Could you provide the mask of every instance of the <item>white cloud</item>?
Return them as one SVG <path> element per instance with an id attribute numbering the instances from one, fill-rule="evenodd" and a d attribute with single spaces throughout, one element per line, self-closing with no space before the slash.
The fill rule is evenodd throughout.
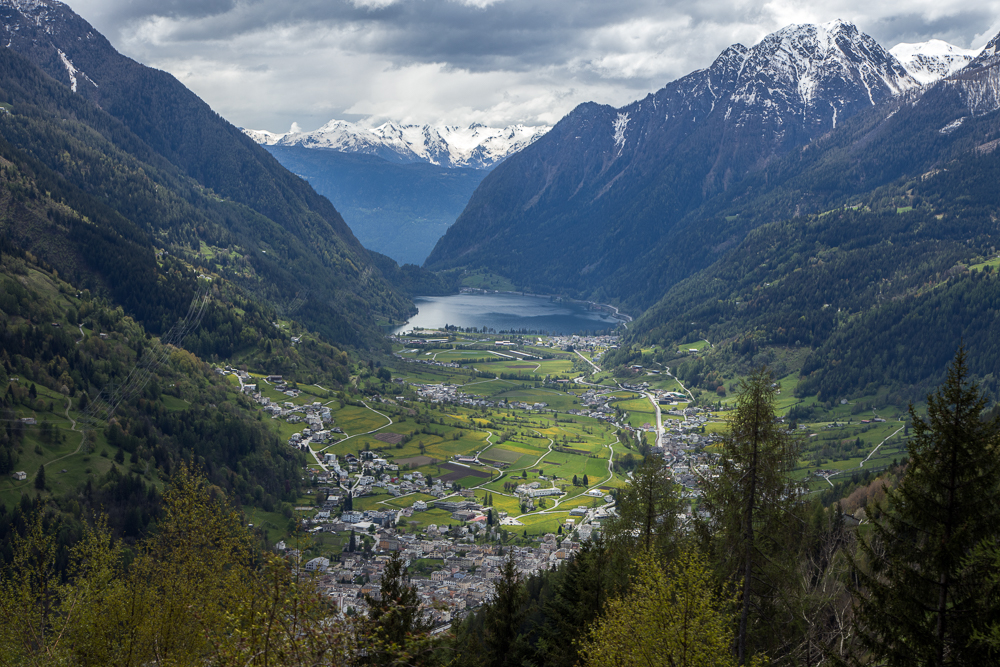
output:
<path id="1" fill-rule="evenodd" d="M 452 0 L 464 6 L 475 7 L 480 9 L 484 9 L 503 0 Z"/>
<path id="2" fill-rule="evenodd" d="M 621 106 L 695 69 L 707 67 L 722 50 L 736 41 L 750 46 L 763 36 L 790 23 L 823 22 L 838 18 L 852 21 L 886 46 L 938 37 L 964 47 L 981 46 L 1000 30 L 1000 0 L 982 0 L 973 6 L 965 0 L 912 0 L 889 4 L 858 0 L 702 0 L 696 3 L 669 0 L 396 0 L 196 0 L 79 0 L 72 7 L 130 57 L 171 72 L 235 124 L 260 129 L 283 130 L 294 120 L 311 130 L 335 117 L 385 119 L 413 122 L 552 124 L 579 103 L 593 101 Z"/>
<path id="3" fill-rule="evenodd" d="M 391 5 L 395 4 L 398 0 L 350 0 L 355 7 L 362 8 L 370 10 L 375 9 L 382 9 Z"/>

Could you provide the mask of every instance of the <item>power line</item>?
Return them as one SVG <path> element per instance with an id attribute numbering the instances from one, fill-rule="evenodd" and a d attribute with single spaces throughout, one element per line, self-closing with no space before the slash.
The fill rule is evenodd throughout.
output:
<path id="1" fill-rule="evenodd" d="M 86 427 L 94 428 L 99 422 L 109 422 L 117 408 L 122 402 L 130 399 L 145 388 L 156 369 L 166 360 L 170 353 L 169 346 L 178 346 L 192 332 L 199 327 L 208 303 L 210 282 L 206 281 L 193 298 L 186 315 L 181 319 L 165 334 L 160 339 L 161 347 L 158 353 L 147 347 L 123 381 L 117 384 L 110 382 L 88 406 L 77 422 Z"/>

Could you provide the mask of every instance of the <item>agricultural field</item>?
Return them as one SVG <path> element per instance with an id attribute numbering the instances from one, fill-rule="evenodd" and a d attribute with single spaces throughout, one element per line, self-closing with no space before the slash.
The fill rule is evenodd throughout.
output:
<path id="1" fill-rule="evenodd" d="M 654 406 L 645 396 L 638 398 L 631 398 L 615 401 L 611 404 L 627 413 L 626 422 L 634 428 L 643 428 L 646 424 L 656 427 L 656 414 Z"/>
<path id="2" fill-rule="evenodd" d="M 604 494 L 626 483 L 627 477 L 615 471 L 612 462 L 627 455 L 639 458 L 634 437 L 622 437 L 617 426 L 569 411 L 581 409 L 580 395 L 595 387 L 584 383 L 544 383 L 545 375 L 577 377 L 581 371 L 569 372 L 579 358 L 530 359 L 511 354 L 512 349 L 490 350 L 480 335 L 452 335 L 447 348 L 417 349 L 396 346 L 402 358 L 390 362 L 395 396 L 362 400 L 356 395 L 332 394 L 317 386 L 293 399 L 264 386 L 279 401 L 299 405 L 318 401 L 330 408 L 335 425 L 344 431 L 339 441 L 310 445 L 318 457 L 328 452 L 339 457 L 369 451 L 399 466 L 400 471 L 419 471 L 428 479 L 441 481 L 451 491 L 472 490 L 476 499 L 508 514 L 515 524 L 503 527 L 518 536 L 554 531 L 568 520 L 574 507 L 604 506 Z M 784 374 L 778 378 L 777 408 L 800 443 L 800 457 L 792 474 L 810 493 L 829 489 L 840 475 L 884 467 L 905 456 L 905 423 L 898 420 L 901 410 L 872 411 L 868 399 L 822 406 L 813 398 L 802 399 L 794 396 L 799 373 L 786 365 Z M 624 424 L 638 430 L 656 423 L 656 409 L 645 395 L 621 388 L 607 372 L 587 377 L 605 382 L 609 404 L 626 415 Z M 698 391 L 703 405 L 712 407 L 699 434 L 723 434 L 737 394 L 730 390 L 724 396 Z M 416 500 L 433 501 L 431 496 L 413 493 L 395 497 L 383 492 L 356 498 L 355 509 L 409 508 Z M 683 392 L 682 383 L 665 372 L 647 372 L 628 381 L 634 385 L 645 381 L 651 389 Z M 528 507 L 510 489 L 520 483 L 533 483 L 563 491 L 561 495 L 537 499 Z M 436 403 L 419 400 L 416 385 L 451 385 L 462 399 Z M 455 523 L 448 512 L 433 509 L 414 513 L 411 521 L 413 530 Z M 553 349 L 537 345 L 516 350 L 525 354 L 552 355 Z M 407 362 L 405 358 L 464 364 L 462 368 Z M 684 420 L 666 412 L 673 407 L 663 406 L 663 420 L 668 429 Z M 284 436 L 302 427 L 274 419 L 275 426 Z M 704 340 L 688 346 L 711 355 L 711 345 Z M 738 386 L 740 375 L 725 375 L 726 388 Z M 780 358 L 786 362 L 800 353 L 791 352 Z"/>
<path id="3" fill-rule="evenodd" d="M 513 517 L 523 516 L 517 499 L 503 489 L 506 482 L 542 481 L 543 485 L 565 488 L 567 496 L 546 499 L 547 509 L 536 507 L 535 512 L 544 512 L 538 526 L 557 525 L 569 517 L 569 510 L 583 503 L 590 504 L 596 499 L 584 495 L 588 488 L 573 485 L 574 475 L 581 481 L 586 474 L 592 486 L 599 484 L 611 489 L 624 483 L 622 477 L 609 473 L 609 462 L 614 453 L 624 451 L 612 427 L 587 417 L 570 417 L 554 412 L 532 412 L 506 407 L 481 410 L 452 405 L 440 406 L 424 403 L 352 405 L 329 401 L 334 422 L 349 436 L 336 443 L 312 446 L 316 454 L 331 453 L 340 456 L 372 450 L 404 470 L 417 471 L 455 488 L 474 489 L 479 498 L 489 490 L 495 508 L 506 511 Z M 575 406 L 576 394 L 543 388 L 509 389 L 510 385 L 499 385 L 490 399 L 514 402 L 549 402 L 553 409 Z M 430 496 L 415 494 L 394 497 L 385 493 L 355 498 L 354 507 L 361 510 L 407 507 L 417 500 L 433 500 Z M 414 513 L 413 519 L 422 523 L 455 523 L 447 513 L 437 516 L 430 511 Z M 457 463 L 456 456 L 478 456 L 477 463 Z M 285 428 L 280 420 L 275 420 L 281 430 Z M 379 439 L 390 434 L 398 437 Z"/>

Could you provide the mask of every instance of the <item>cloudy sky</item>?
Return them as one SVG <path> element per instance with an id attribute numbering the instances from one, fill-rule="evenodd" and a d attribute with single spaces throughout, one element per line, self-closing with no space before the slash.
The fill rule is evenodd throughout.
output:
<path id="1" fill-rule="evenodd" d="M 122 52 L 143 63 L 171 72 L 231 122 L 248 128 L 286 131 L 293 122 L 309 131 L 334 118 L 378 122 L 385 119 L 417 123 L 552 124 L 579 103 L 589 100 L 621 106 L 695 69 L 706 67 L 724 48 L 738 41 L 750 47 L 766 34 L 791 23 L 824 22 L 837 18 L 852 21 L 885 46 L 938 38 L 965 48 L 980 48 L 1000 30 L 1000 0 L 916 0 L 881 2 L 864 0 L 154 0 L 69 0 L 70 6 L 103 33 Z"/>

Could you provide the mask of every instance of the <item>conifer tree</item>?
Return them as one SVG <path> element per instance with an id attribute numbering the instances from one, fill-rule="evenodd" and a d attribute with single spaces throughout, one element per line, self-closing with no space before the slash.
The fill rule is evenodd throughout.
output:
<path id="1" fill-rule="evenodd" d="M 871 536 L 859 540 L 859 552 L 852 562 L 853 577 L 859 584 L 856 594 L 858 635 L 866 654 L 858 659 L 888 665 L 959 665 L 988 664 L 991 660 L 984 646 L 974 640 L 975 632 L 1000 622 L 1000 607 L 996 603 L 999 585 L 989 568 L 971 557 L 981 545 L 994 541 L 1000 533 L 1000 419 L 982 420 L 987 401 L 977 383 L 969 381 L 964 349 L 959 350 L 949 369 L 945 384 L 928 398 L 927 418 L 922 418 L 910 407 L 914 436 L 909 445 L 909 464 L 904 478 L 883 503 L 870 508 Z"/>
<path id="2" fill-rule="evenodd" d="M 618 571 L 611 558 L 611 553 L 603 539 L 599 537 L 593 540 L 584 542 L 580 551 L 565 563 L 565 575 L 556 579 L 552 596 L 544 604 L 545 622 L 539 629 L 539 641 L 536 649 L 537 663 L 553 667 L 573 667 L 579 663 L 580 629 L 589 627 L 604 610 L 609 598 L 614 594 Z"/>
<path id="3" fill-rule="evenodd" d="M 417 654 L 430 647 L 423 645 L 424 636 L 432 625 L 420 607 L 421 601 L 416 586 L 410 583 L 400 552 L 394 552 L 387 563 L 380 584 L 378 599 L 366 594 L 364 599 L 368 609 L 368 624 L 362 628 L 365 639 L 372 648 L 370 659 L 371 664 L 392 664 L 409 662 Z"/>
<path id="4" fill-rule="evenodd" d="M 518 643 L 521 638 L 520 627 L 525 615 L 526 592 L 518 570 L 513 550 L 510 549 L 501 567 L 499 577 L 493 581 L 494 590 L 491 602 L 484 610 L 484 641 L 486 650 L 485 663 L 492 667 L 503 667 L 520 664 L 519 656 L 524 647 Z"/>
<path id="5" fill-rule="evenodd" d="M 641 465 L 635 470 L 630 484 L 620 490 L 617 504 L 617 515 L 607 528 L 608 539 L 612 547 L 617 549 L 626 559 L 631 559 L 638 549 L 664 557 L 672 555 L 675 539 L 679 501 L 669 470 L 662 458 L 647 456 Z"/>
<path id="6" fill-rule="evenodd" d="M 723 444 L 716 476 L 705 480 L 705 503 L 710 515 L 710 529 L 724 575 L 735 583 L 740 609 L 736 641 L 736 656 L 739 664 L 746 664 L 752 654 L 764 651 L 775 644 L 769 637 L 776 630 L 775 601 L 780 597 L 776 594 L 789 579 L 781 563 L 788 554 L 781 541 L 791 533 L 789 521 L 795 504 L 795 493 L 788 474 L 796 459 L 796 446 L 775 416 L 775 389 L 771 373 L 765 368 L 761 368 L 743 381 Z"/>
<path id="7" fill-rule="evenodd" d="M 35 488 L 39 490 L 45 490 L 46 486 L 45 468 L 44 464 L 41 464 L 38 469 L 34 481 Z"/>

